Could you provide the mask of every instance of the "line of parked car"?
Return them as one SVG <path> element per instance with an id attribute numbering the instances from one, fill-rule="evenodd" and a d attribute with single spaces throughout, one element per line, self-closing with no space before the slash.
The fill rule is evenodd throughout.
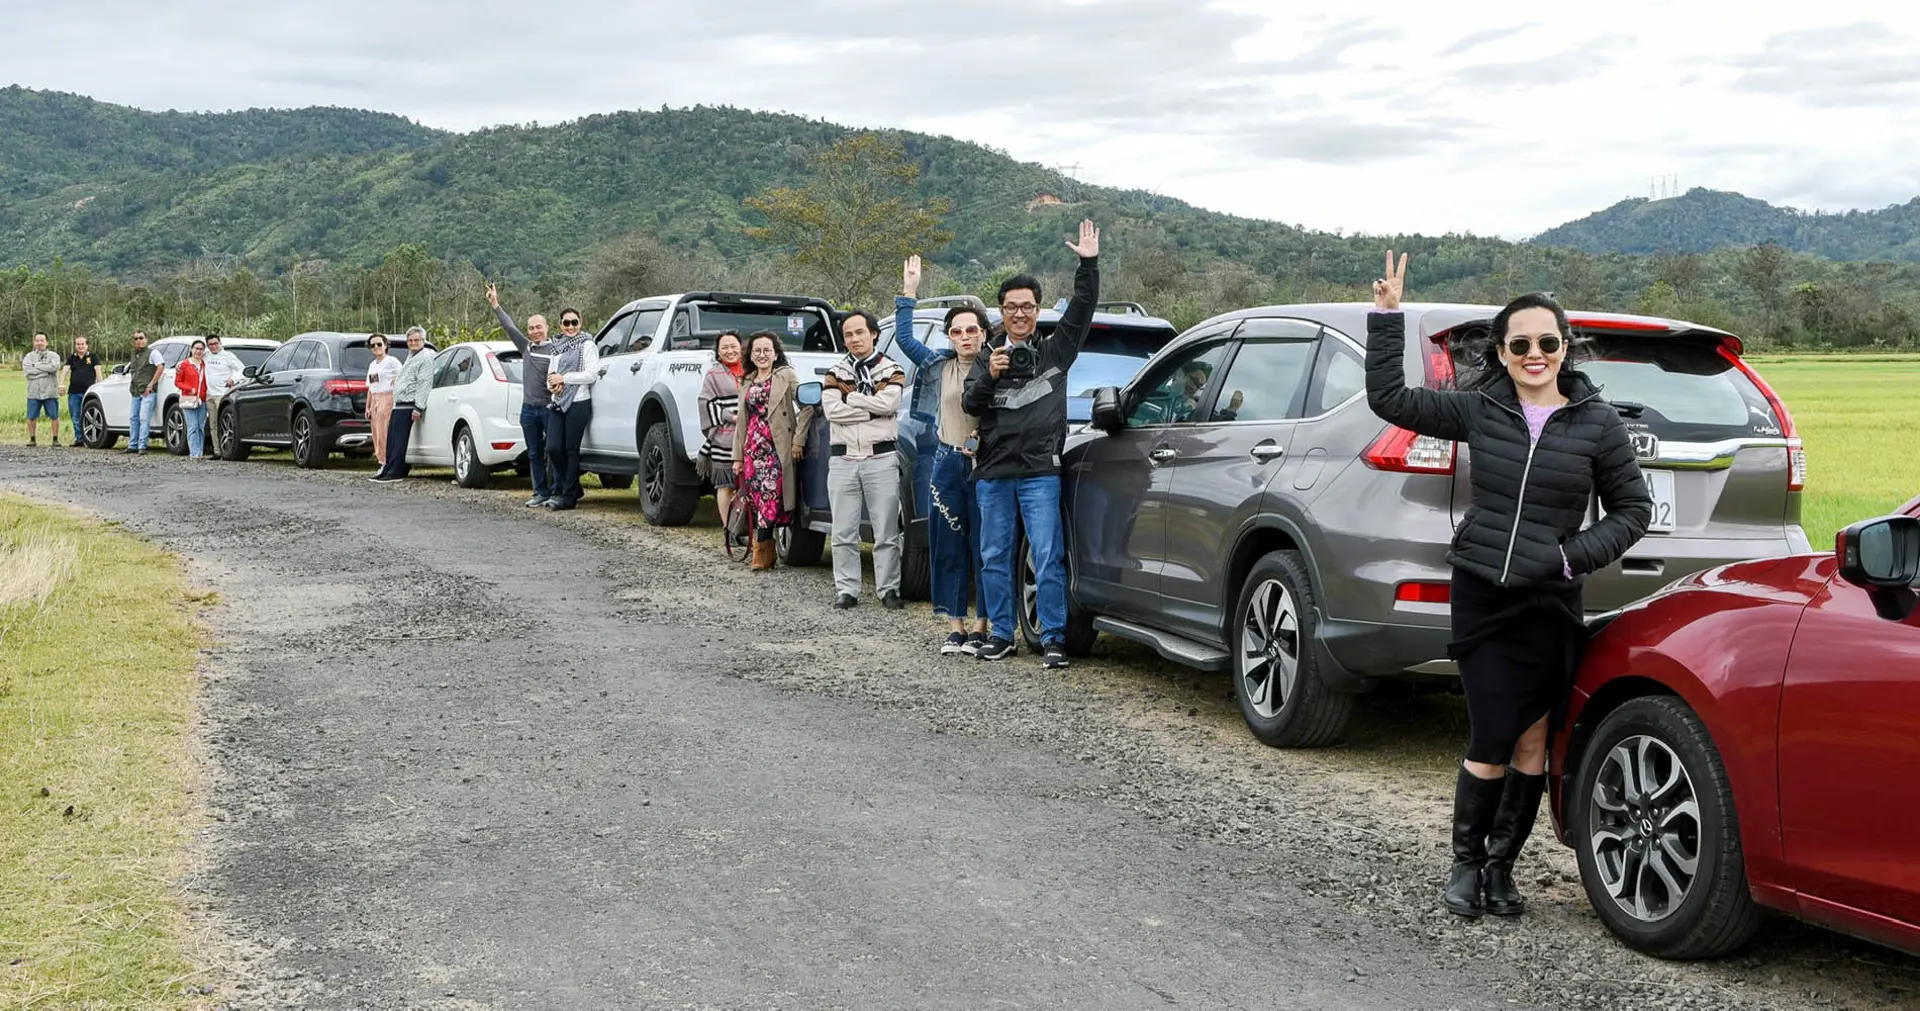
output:
<path id="1" fill-rule="evenodd" d="M 1763 905 L 1920 952 L 1920 750 L 1911 726 L 1920 708 L 1920 622 L 1913 605 L 1920 568 L 1920 505 L 1847 531 L 1834 555 L 1814 555 L 1799 520 L 1808 464 L 1790 412 L 1744 358 L 1738 337 L 1710 327 L 1652 317 L 1573 312 L 1570 322 L 1597 352 L 1582 365 L 1628 422 L 1656 505 L 1649 536 L 1585 585 L 1595 638 L 1555 748 L 1554 815 L 1603 921 L 1635 947 L 1674 958 L 1718 954 L 1746 940 Z M 1068 650 L 1085 654 L 1101 633 L 1144 642 L 1169 661 L 1228 674 L 1251 732 L 1275 747 L 1332 743 L 1367 692 L 1386 681 L 1441 688 L 1450 682 L 1448 548 L 1470 502 L 1467 449 L 1384 425 L 1364 404 L 1365 304 L 1263 306 L 1217 316 L 1181 334 L 1136 304 L 1105 303 L 1071 379 L 1073 427 L 1062 459 L 1071 613 Z M 649 522 L 685 525 L 706 492 L 693 464 L 701 444 L 694 403 L 720 331 L 773 330 L 799 372 L 821 374 L 842 352 L 833 305 L 807 296 L 700 292 L 634 300 L 599 330 L 600 377 L 582 461 L 607 487 L 634 487 Z M 238 461 L 254 446 L 288 447 L 301 467 L 323 467 L 332 453 L 369 454 L 365 405 L 366 334 L 307 333 L 284 344 L 229 338 L 248 369 L 220 406 L 219 455 Z M 408 459 L 453 467 L 459 484 L 479 488 L 497 468 L 524 466 L 517 350 L 499 342 L 459 344 L 442 353 Z M 907 597 L 927 592 L 925 466 L 931 457 L 937 391 L 912 374 L 901 425 Z M 1407 378 L 1436 387 L 1453 381 L 1455 351 L 1483 335 L 1496 306 L 1409 304 Z M 818 564 L 830 530 L 825 421 L 818 418 L 802 473 L 802 509 L 778 545 L 788 565 Z M 90 390 L 81 420 L 85 442 L 104 449 L 126 430 L 126 379 L 118 374 Z M 168 360 L 154 421 L 175 453 L 186 451 L 170 376 L 190 337 L 155 341 Z M 925 299 L 913 318 L 919 338 L 937 349 L 947 299 Z M 1020 631 L 1031 644 L 1039 638 L 1029 569 Z M 892 317 L 884 319 L 880 347 L 893 349 Z"/>

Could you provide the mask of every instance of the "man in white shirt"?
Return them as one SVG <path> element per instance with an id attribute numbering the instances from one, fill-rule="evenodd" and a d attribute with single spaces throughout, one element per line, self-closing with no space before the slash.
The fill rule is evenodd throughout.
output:
<path id="1" fill-rule="evenodd" d="M 208 432 L 214 451 L 209 455 L 218 456 L 221 407 L 225 394 L 240 382 L 245 365 L 233 352 L 224 350 L 222 339 L 216 332 L 207 337 L 207 352 L 204 363 L 208 393 Z"/>

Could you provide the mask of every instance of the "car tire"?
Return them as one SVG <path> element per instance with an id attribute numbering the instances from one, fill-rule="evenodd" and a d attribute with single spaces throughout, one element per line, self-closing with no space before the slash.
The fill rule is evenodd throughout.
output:
<path id="1" fill-rule="evenodd" d="M 479 460 L 476 446 L 469 427 L 462 423 L 456 430 L 453 447 L 454 479 L 461 488 L 480 489 L 486 487 L 491 477 L 491 469 Z"/>
<path id="2" fill-rule="evenodd" d="M 647 428 L 639 447 L 639 495 L 643 513 L 650 524 L 658 526 L 684 526 L 691 521 L 700 500 L 700 489 L 697 483 L 683 482 L 679 469 L 690 464 L 678 460 L 673 448 L 670 427 L 665 423 L 657 423 Z"/>
<path id="3" fill-rule="evenodd" d="M 1038 597 L 1036 573 L 1027 541 L 1022 533 L 1015 542 L 1015 558 L 1019 561 L 1016 573 L 1016 619 L 1021 639 L 1029 650 L 1038 652 L 1044 648 L 1043 632 L 1038 619 Z M 1068 592 L 1068 618 L 1064 634 L 1064 648 L 1070 656 L 1083 657 L 1090 654 L 1098 633 L 1093 627 L 1093 615 L 1077 606 Z"/>
<path id="4" fill-rule="evenodd" d="M 634 475 L 624 474 L 596 473 L 595 476 L 603 488 L 613 490 L 626 490 L 633 486 L 635 479 Z"/>
<path id="5" fill-rule="evenodd" d="M 1256 738 L 1270 746 L 1284 748 L 1319 747 L 1337 742 L 1353 711 L 1355 695 L 1331 690 L 1320 675 L 1315 648 L 1316 605 L 1304 558 L 1296 551 L 1274 551 L 1260 558 L 1249 572 L 1234 603 L 1228 638 L 1234 692 L 1244 719 Z"/>
<path id="6" fill-rule="evenodd" d="M 185 457 L 189 451 L 183 413 L 177 402 L 168 405 L 163 415 L 163 442 L 170 455 Z"/>
<path id="7" fill-rule="evenodd" d="M 1740 948 L 1757 931 L 1762 915 L 1749 890 L 1732 790 L 1721 757 L 1701 719 L 1681 700 L 1667 695 L 1633 699 L 1603 718 L 1582 750 L 1568 794 L 1567 822 L 1585 890 L 1601 921 L 1630 948 L 1664 959 L 1695 959 L 1722 956 Z M 1642 792 L 1647 782 L 1658 782 L 1658 790 Z"/>
<path id="8" fill-rule="evenodd" d="M 104 416 L 104 411 L 97 399 L 89 398 L 84 402 L 81 413 L 81 431 L 83 443 L 91 449 L 111 449 L 117 442 L 119 437 L 108 428 Z"/>
<path id="9" fill-rule="evenodd" d="M 325 443 L 318 429 L 317 423 L 311 412 L 303 408 L 295 411 L 290 428 L 292 436 L 292 451 L 295 464 L 304 469 L 322 469 L 327 466 L 332 448 Z"/>
<path id="10" fill-rule="evenodd" d="M 820 565 L 825 555 L 828 539 L 826 534 L 790 524 L 776 528 L 774 537 L 777 555 L 780 563 L 793 567 L 814 567 Z"/>
<path id="11" fill-rule="evenodd" d="M 217 453 L 224 461 L 238 462 L 247 460 L 251 447 L 241 439 L 237 417 L 237 408 L 232 406 L 223 406 L 219 425 Z"/>
<path id="12" fill-rule="evenodd" d="M 927 601 L 931 594 L 931 575 L 930 546 L 925 535 L 917 538 L 913 535 L 905 497 L 912 493 L 909 486 L 902 488 L 900 529 L 901 547 L 901 575 L 900 594 L 904 600 Z"/>

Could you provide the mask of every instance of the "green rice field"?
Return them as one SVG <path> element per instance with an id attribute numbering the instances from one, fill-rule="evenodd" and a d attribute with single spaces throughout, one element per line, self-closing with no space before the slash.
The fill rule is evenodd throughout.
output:
<path id="1" fill-rule="evenodd" d="M 1914 452 L 1915 434 L 1920 432 L 1920 355 L 1830 356 L 1756 356 L 1748 360 L 1774 388 L 1792 413 L 1807 450 L 1809 477 L 1803 505 L 1803 524 L 1816 549 L 1831 545 L 1834 532 L 1852 522 L 1887 513 L 1920 493 L 1920 453 Z M 0 371 L 0 445 L 26 442 L 24 376 L 16 369 Z M 43 421 L 41 443 L 47 442 Z"/>

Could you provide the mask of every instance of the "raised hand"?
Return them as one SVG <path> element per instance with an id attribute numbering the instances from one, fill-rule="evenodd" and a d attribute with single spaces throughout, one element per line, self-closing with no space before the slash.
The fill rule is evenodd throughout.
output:
<path id="1" fill-rule="evenodd" d="M 1067 245 L 1081 258 L 1095 258 L 1099 255 L 1100 237 L 1099 230 L 1090 219 L 1082 221 L 1079 231 L 1079 243 L 1068 241 Z"/>
<path id="2" fill-rule="evenodd" d="M 920 256 L 916 254 L 906 260 L 903 267 L 903 294 L 909 298 L 915 298 L 922 278 L 922 261 Z"/>
<path id="3" fill-rule="evenodd" d="M 1374 296 L 1375 308 L 1382 311 L 1391 311 L 1399 308 L 1405 291 L 1405 283 L 1408 254 L 1402 253 L 1396 266 L 1393 251 L 1389 249 L 1386 253 L 1384 275 L 1373 282 L 1372 288 Z"/>
<path id="4" fill-rule="evenodd" d="M 496 309 L 499 307 L 499 299 L 495 283 L 488 283 L 485 294 L 490 306 Z"/>

